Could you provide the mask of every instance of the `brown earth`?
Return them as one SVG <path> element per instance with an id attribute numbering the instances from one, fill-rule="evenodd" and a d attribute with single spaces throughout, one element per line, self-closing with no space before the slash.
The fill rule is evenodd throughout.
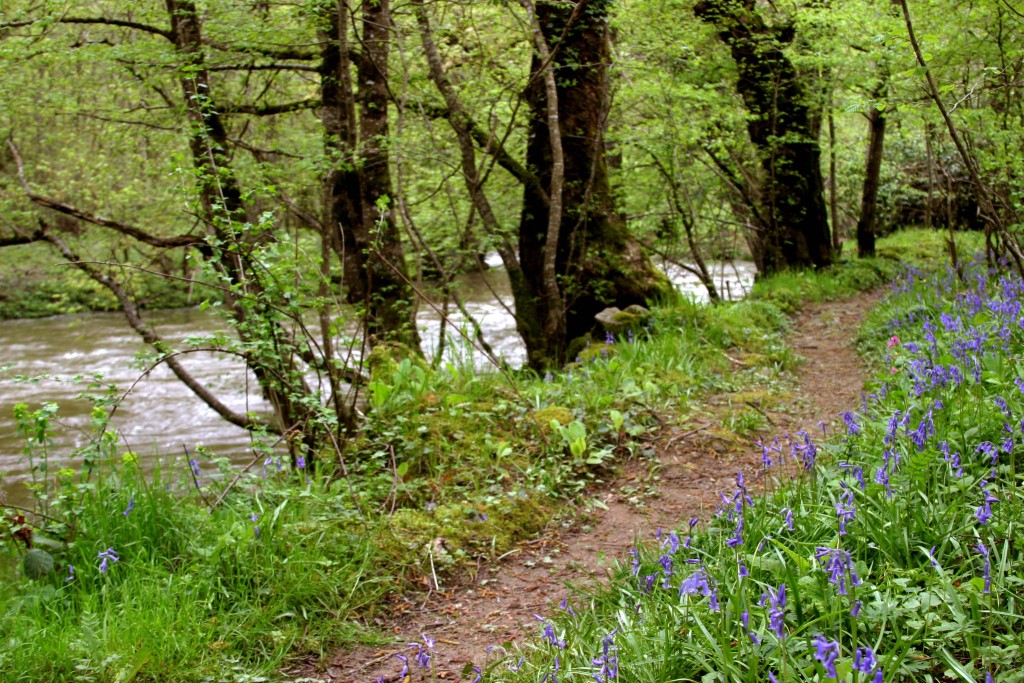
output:
<path id="1" fill-rule="evenodd" d="M 734 490 L 737 471 L 743 470 L 753 482 L 760 467 L 761 450 L 752 446 L 739 447 L 715 435 L 715 417 L 732 396 L 716 396 L 707 401 L 707 419 L 663 433 L 655 444 L 655 456 L 631 460 L 612 482 L 593 492 L 577 523 L 566 529 L 552 529 L 536 540 L 522 543 L 497 561 L 479 567 L 473 575 L 455 579 L 442 579 L 437 589 L 422 594 L 408 594 L 397 604 L 388 622 L 377 626 L 396 635 L 395 645 L 384 647 L 363 647 L 337 652 L 323 671 L 310 663 L 284 673 L 298 679 L 328 682 L 396 681 L 401 665 L 395 654 L 411 657 L 415 651 L 407 644 L 422 640 L 422 633 L 436 640 L 433 665 L 437 681 L 472 680 L 473 675 L 462 675 L 471 664 L 483 665 L 489 646 L 528 641 L 540 632 L 534 615 L 556 610 L 567 593 L 566 585 L 602 579 L 615 560 L 624 558 L 637 539 L 652 539 L 657 528 L 677 528 L 694 516 L 705 520 L 722 493 Z M 832 423 L 841 411 L 856 408 L 866 376 L 865 368 L 852 345 L 863 316 L 878 298 L 878 293 L 865 293 L 847 300 L 809 305 L 797 318 L 787 341 L 805 360 L 796 373 L 794 393 L 771 400 L 744 400 L 749 407 L 762 413 L 776 434 L 817 429 L 818 422 Z"/>

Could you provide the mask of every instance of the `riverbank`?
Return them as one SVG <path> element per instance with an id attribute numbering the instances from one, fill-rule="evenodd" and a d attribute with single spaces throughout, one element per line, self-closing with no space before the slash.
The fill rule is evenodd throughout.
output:
<path id="1" fill-rule="evenodd" d="M 452 578 L 579 523 L 578 513 L 619 468 L 649 464 L 660 438 L 702 417 L 715 419 L 700 431 L 727 452 L 769 430 L 772 402 L 789 390 L 797 358 L 785 342 L 787 302 L 831 298 L 879 284 L 897 265 L 894 259 L 849 263 L 826 273 L 792 275 L 758 283 L 752 299 L 728 306 L 704 307 L 682 300 L 655 309 L 650 328 L 592 347 L 563 374 L 547 378 L 481 373 L 471 364 L 452 363 L 437 371 L 402 362 L 375 374 L 374 402 L 362 438 L 335 472 L 307 473 L 260 451 L 244 476 L 214 453 L 195 452 L 196 468 L 183 461 L 148 478 L 140 476 L 135 459 L 106 428 L 102 399 L 95 414 L 93 439 L 75 456 L 86 468 L 47 472 L 45 442 L 53 417 L 30 406 L 21 417 L 26 434 L 41 436 L 33 443 L 45 505 L 35 523 L 35 539 L 54 561 L 36 581 L 7 572 L 0 598 L 13 617 L 4 623 L 0 671 L 6 680 L 61 680 L 80 675 L 111 681 L 143 673 L 156 681 L 243 680 L 276 675 L 285 660 L 314 656 L 326 663 L 337 645 L 380 641 L 379 624 L 412 591 L 437 589 Z M 15 516 L 1 537 L 7 554 L 24 564 L 26 555 Z M 725 402 L 709 412 L 708 401 L 715 397 Z M 917 245 L 918 236 L 903 236 L 904 245 Z"/>

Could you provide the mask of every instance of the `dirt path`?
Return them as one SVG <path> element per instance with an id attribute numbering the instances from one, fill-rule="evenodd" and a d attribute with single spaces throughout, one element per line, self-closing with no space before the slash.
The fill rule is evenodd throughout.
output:
<path id="1" fill-rule="evenodd" d="M 325 671 L 314 673 L 308 665 L 287 673 L 328 682 L 395 681 L 401 665 L 393 654 L 413 655 L 407 644 L 421 639 L 421 633 L 436 639 L 434 664 L 438 680 L 459 681 L 469 663 L 483 663 L 488 646 L 531 639 L 539 630 L 533 615 L 552 611 L 566 594 L 565 584 L 601 578 L 615 559 L 624 557 L 636 538 L 650 538 L 658 527 L 674 528 L 692 517 L 706 518 L 721 491 L 732 490 L 737 470 L 756 472 L 761 454 L 755 448 L 735 450 L 699 430 L 682 429 L 664 436 L 657 445 L 657 463 L 633 462 L 626 466 L 618 479 L 597 493 L 597 502 L 584 524 L 572 530 L 548 532 L 540 539 L 522 544 L 498 562 L 481 567 L 476 576 L 442 582 L 440 591 L 406 596 L 392 621 L 382 626 L 400 638 L 394 647 L 360 648 L 337 653 Z M 799 315 L 789 337 L 790 346 L 807 360 L 796 373 L 797 393 L 784 412 L 765 411 L 777 434 L 815 428 L 819 421 L 832 422 L 840 411 L 858 406 L 866 372 L 852 345 L 862 318 L 879 296 L 869 292 L 844 301 L 812 305 Z"/>

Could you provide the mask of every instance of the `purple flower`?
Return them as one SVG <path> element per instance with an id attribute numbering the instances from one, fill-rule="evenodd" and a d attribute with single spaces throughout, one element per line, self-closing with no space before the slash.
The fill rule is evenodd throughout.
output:
<path id="1" fill-rule="evenodd" d="M 418 666 L 422 668 L 427 668 L 430 666 L 431 658 L 435 642 L 435 640 L 426 636 L 425 634 L 422 634 L 423 643 L 409 643 L 408 647 L 417 649 L 415 657 Z"/>
<path id="2" fill-rule="evenodd" d="M 854 658 L 853 669 L 862 673 L 869 674 L 874 670 L 877 665 L 877 659 L 872 649 L 867 647 L 856 648 Z"/>
<path id="3" fill-rule="evenodd" d="M 541 637 L 546 640 L 551 644 L 561 649 L 564 649 L 566 644 L 564 641 L 559 641 L 555 632 L 552 624 L 535 613 L 534 618 L 544 624 L 544 630 Z"/>
<path id="4" fill-rule="evenodd" d="M 1001 501 L 999 499 L 987 491 L 986 487 L 988 483 L 987 480 L 982 480 L 980 484 L 981 491 L 984 495 L 983 504 L 976 509 L 975 516 L 981 525 L 986 525 L 992 516 L 991 503 Z"/>
<path id="5" fill-rule="evenodd" d="M 633 576 L 637 576 L 640 570 L 639 554 L 637 549 L 635 548 L 630 549 L 628 553 L 631 557 L 630 562 L 631 570 Z"/>
<path id="6" fill-rule="evenodd" d="M 304 456 L 298 455 L 296 461 L 296 465 L 297 469 L 301 470 L 305 469 L 306 465 L 306 460 Z"/>
<path id="7" fill-rule="evenodd" d="M 838 674 L 835 665 L 840 653 L 840 648 L 838 642 L 827 639 L 824 635 L 818 634 L 813 638 L 812 642 L 815 648 L 814 658 L 821 663 L 828 678 L 838 679 Z"/>
<path id="8" fill-rule="evenodd" d="M 112 548 L 108 548 L 107 550 L 98 553 L 97 559 L 101 560 L 99 567 L 99 571 L 104 574 L 107 573 L 110 562 L 116 563 L 120 560 L 118 553 Z"/>
<path id="9" fill-rule="evenodd" d="M 786 597 L 786 588 L 784 583 L 781 583 L 777 591 L 768 588 L 768 599 L 770 603 L 769 616 L 769 627 L 775 634 L 778 639 L 782 640 L 786 638 L 784 619 L 785 615 Z"/>
<path id="10" fill-rule="evenodd" d="M 844 536 L 847 532 L 846 525 L 847 521 L 852 521 L 855 516 L 855 507 L 853 504 L 854 495 L 853 490 L 847 488 L 836 503 L 835 508 L 839 521 L 839 534 Z"/>
<path id="11" fill-rule="evenodd" d="M 401 670 L 398 676 L 398 680 L 404 680 L 409 673 L 408 658 L 402 654 L 396 653 L 393 656 L 401 661 L 403 665 Z"/>
<path id="12" fill-rule="evenodd" d="M 613 638 L 618 629 L 615 629 L 602 639 L 602 655 L 592 660 L 593 666 L 598 667 L 598 672 L 593 674 L 597 683 L 605 683 L 617 677 L 617 667 L 618 663 L 617 654 L 617 647 L 615 646 Z"/>
<path id="13" fill-rule="evenodd" d="M 134 498 L 134 494 L 131 494 L 128 504 L 126 508 L 122 514 L 127 517 L 132 511 L 134 508 L 135 502 Z"/>
<path id="14" fill-rule="evenodd" d="M 848 595 L 847 584 L 848 577 L 851 586 L 859 586 L 861 582 L 855 571 L 849 552 L 838 548 L 819 547 L 815 555 L 824 571 L 829 572 L 829 582 L 835 584 L 839 595 Z"/>
<path id="15" fill-rule="evenodd" d="M 789 508 L 783 508 L 784 522 L 786 526 L 789 531 L 793 531 L 794 527 L 793 522 L 793 511 Z"/>
<path id="16" fill-rule="evenodd" d="M 991 573 L 989 551 L 983 542 L 979 541 L 978 545 L 974 548 L 984 557 L 984 568 L 983 570 L 984 586 L 983 592 L 988 595 L 991 591 Z"/>
<path id="17" fill-rule="evenodd" d="M 848 435 L 858 435 L 861 433 L 861 429 L 856 420 L 856 416 L 851 411 L 843 411 L 841 415 L 847 427 Z"/>
<path id="18" fill-rule="evenodd" d="M 851 616 L 855 618 L 858 617 L 862 606 L 862 601 L 858 600 L 852 604 L 850 612 Z"/>
<path id="19" fill-rule="evenodd" d="M 472 683 L 479 683 L 482 679 L 482 672 L 480 668 L 475 666 L 471 666 L 472 671 L 478 675 L 473 679 Z"/>
<path id="20" fill-rule="evenodd" d="M 194 477 L 198 478 L 200 474 L 200 470 L 198 462 L 196 459 L 190 459 L 189 463 Z"/>
<path id="21" fill-rule="evenodd" d="M 63 581 L 66 583 L 74 580 L 75 576 L 75 571 L 74 566 L 69 563 L 68 568 L 68 577 Z"/>
<path id="22" fill-rule="evenodd" d="M 258 538 L 259 534 L 259 526 L 255 524 L 258 521 L 259 517 L 258 513 L 252 512 L 250 518 L 254 525 L 253 530 L 254 528 L 254 537 Z"/>

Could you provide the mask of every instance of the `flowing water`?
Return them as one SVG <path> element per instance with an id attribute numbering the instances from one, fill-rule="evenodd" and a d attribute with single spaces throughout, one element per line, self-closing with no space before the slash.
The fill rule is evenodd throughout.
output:
<path id="1" fill-rule="evenodd" d="M 87 443 L 91 403 L 78 397 L 100 378 L 103 385 L 115 384 L 125 396 L 113 418 L 123 448 L 153 457 L 176 458 L 200 444 L 217 454 L 242 463 L 251 459 L 248 433 L 224 421 L 196 398 L 162 365 L 147 372 L 132 360 L 145 346 L 119 313 L 93 313 L 36 319 L 0 321 L 0 472 L 8 472 L 0 484 L 10 503 L 24 503 L 29 495 L 22 483 L 31 477 L 22 449 L 24 443 L 13 418 L 14 405 L 25 402 L 33 411 L 49 401 L 60 405 L 50 447 L 50 472 L 69 463 L 66 456 L 76 447 Z M 483 274 L 469 274 L 459 279 L 457 290 L 469 313 L 477 320 L 494 352 L 516 366 L 522 363 L 525 354 L 511 313 L 512 298 L 505 272 L 495 268 Z M 270 412 L 253 378 L 235 358 L 198 351 L 181 358 L 192 374 L 236 411 Z M 224 326 L 213 314 L 194 309 L 149 312 L 146 319 L 174 347 L 188 336 L 210 334 Z M 728 298 L 742 298 L 755 275 L 751 263 L 713 264 L 714 273 L 720 293 Z M 466 361 L 485 366 L 486 360 L 471 350 L 456 329 L 466 324 L 454 305 L 447 315 L 447 352 L 467 355 Z M 426 354 L 437 349 L 441 315 L 424 304 L 418 318 Z M 665 271 L 681 290 L 701 299 L 707 296 L 697 279 L 683 269 L 666 264 Z"/>

